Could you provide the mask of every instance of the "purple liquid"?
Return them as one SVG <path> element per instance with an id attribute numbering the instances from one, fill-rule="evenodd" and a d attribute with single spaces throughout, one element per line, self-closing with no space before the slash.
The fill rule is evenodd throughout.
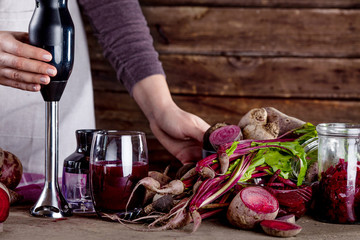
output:
<path id="1" fill-rule="evenodd" d="M 93 194 L 95 209 L 99 212 L 119 212 L 125 210 L 129 198 L 133 189 L 139 180 L 147 176 L 148 172 L 148 164 L 144 162 L 137 162 L 133 163 L 132 170 L 130 175 L 124 176 L 124 172 L 128 171 L 127 168 L 123 168 L 121 161 L 103 161 L 91 164 L 90 168 L 92 172 L 92 178 Z M 133 196 L 128 208 L 130 209 L 141 206 L 145 191 L 143 188 L 139 188 Z"/>

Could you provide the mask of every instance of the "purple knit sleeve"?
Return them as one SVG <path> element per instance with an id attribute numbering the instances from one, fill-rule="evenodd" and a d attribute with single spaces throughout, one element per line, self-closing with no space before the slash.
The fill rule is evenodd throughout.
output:
<path id="1" fill-rule="evenodd" d="M 140 6 L 138 0 L 78 0 L 83 12 L 89 19 L 94 29 L 95 34 L 103 48 L 105 57 L 107 58 L 117 72 L 117 77 L 124 85 L 131 95 L 132 89 L 137 82 L 153 74 L 161 74 L 165 75 L 161 63 L 158 58 L 158 54 L 153 46 L 153 40 L 151 36 Z"/>

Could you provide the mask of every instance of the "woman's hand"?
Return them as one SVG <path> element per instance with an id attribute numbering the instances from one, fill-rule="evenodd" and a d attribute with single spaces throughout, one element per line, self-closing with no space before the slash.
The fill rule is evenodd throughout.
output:
<path id="1" fill-rule="evenodd" d="M 181 109 L 174 103 L 172 99 L 164 77 L 161 75 L 153 75 L 137 83 L 133 89 L 133 94 L 134 98 L 150 122 L 150 128 L 159 141 L 167 150 L 184 164 L 200 160 L 201 158 L 202 139 L 205 132 L 210 126 L 203 120 L 197 116 Z"/>
<path id="2" fill-rule="evenodd" d="M 28 34 L 23 32 L 8 32 L 0 31 L 0 85 L 2 85 L 20 89 L 30 91 L 39 91 L 41 87 L 40 84 L 47 85 L 50 81 L 50 77 L 55 76 L 57 72 L 55 67 L 45 62 L 51 61 L 52 57 L 50 53 L 43 49 L 32 46 L 28 43 Z"/>
<path id="3" fill-rule="evenodd" d="M 150 121 L 150 128 L 159 141 L 167 150 L 184 164 L 193 162 L 202 159 L 201 153 L 203 136 L 205 132 L 209 127 L 207 123 L 197 116 L 182 110 L 175 104 L 171 104 L 171 106 L 167 106 L 162 113 L 153 120 Z"/>

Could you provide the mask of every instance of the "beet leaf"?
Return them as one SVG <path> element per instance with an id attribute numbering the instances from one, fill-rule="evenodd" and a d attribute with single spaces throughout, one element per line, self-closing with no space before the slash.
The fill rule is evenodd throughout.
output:
<path id="1" fill-rule="evenodd" d="M 266 143 L 253 142 L 251 146 L 269 146 L 266 148 L 260 149 L 255 157 L 264 158 L 266 163 L 271 167 L 273 172 L 276 172 L 279 168 L 281 171 L 281 176 L 286 179 L 293 177 L 297 178 L 297 185 L 300 186 L 305 178 L 307 167 L 306 155 L 302 146 L 296 141 L 290 142 L 264 142 Z M 293 166 L 298 166 L 299 169 L 293 169 L 292 165 Z"/>

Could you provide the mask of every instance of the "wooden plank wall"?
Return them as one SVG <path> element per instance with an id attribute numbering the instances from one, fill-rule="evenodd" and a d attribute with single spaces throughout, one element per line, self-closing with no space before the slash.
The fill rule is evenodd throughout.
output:
<path id="1" fill-rule="evenodd" d="M 241 116 L 253 107 L 272 106 L 286 113 L 316 124 L 322 122 L 360 122 L 360 2 L 356 0 L 185 0 L 141 0 L 143 11 L 148 23 L 167 76 L 169 86 L 176 103 L 185 110 L 195 113 L 211 124 L 220 121 L 236 124 Z M 152 166 L 168 164 L 180 165 L 156 140 L 151 133 L 147 121 L 135 103 L 121 85 L 117 83 L 115 73 L 102 55 L 101 48 L 91 34 L 91 28 L 87 25 L 94 81 L 97 124 L 99 128 L 143 130 L 147 133 Z"/>

